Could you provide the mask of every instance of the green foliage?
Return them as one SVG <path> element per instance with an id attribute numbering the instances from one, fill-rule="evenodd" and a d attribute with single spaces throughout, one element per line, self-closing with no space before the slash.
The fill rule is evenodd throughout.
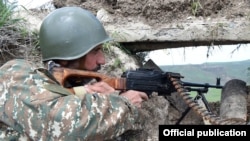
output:
<path id="1" fill-rule="evenodd" d="M 6 24 L 14 24 L 18 22 L 19 22 L 20 19 L 18 18 L 14 18 L 12 17 L 14 9 L 17 7 L 17 3 L 15 2 L 11 3 L 7 1 L 9 0 L 1 0 L 0 3 L 0 28 Z"/>
<path id="2" fill-rule="evenodd" d="M 121 67 L 121 63 L 122 64 L 120 59 L 116 58 L 115 57 L 114 67 Z"/>
<path id="3" fill-rule="evenodd" d="M 120 48 L 124 53 L 125 51 L 125 53 L 130 55 L 132 53 L 130 51 L 125 48 L 118 42 L 112 41 L 110 41 L 103 44 L 103 51 L 108 54 L 112 53 L 111 52 L 111 50 L 110 50 L 112 46 L 113 46 Z"/>
<path id="4" fill-rule="evenodd" d="M 208 102 L 217 102 L 221 100 L 221 95 L 222 89 L 210 88 L 209 88 L 208 92 L 204 94 L 205 97 Z M 191 94 L 190 95 L 193 97 L 197 96 L 199 94 L 197 92 L 193 91 L 189 93 Z"/>
<path id="5" fill-rule="evenodd" d="M 221 95 L 222 89 L 210 88 L 209 89 L 209 90 L 207 94 L 206 95 L 207 100 L 210 102 L 216 102 L 221 100 Z"/>
<path id="6" fill-rule="evenodd" d="M 16 10 L 18 6 L 16 1 L 11 3 L 7 0 L 1 0 L 0 3 L 0 28 L 9 28 L 9 30 L 12 30 L 24 38 L 30 34 L 26 27 L 25 26 L 25 21 L 27 21 L 23 18 L 20 18 L 16 16 L 13 15 L 18 12 Z"/>
<path id="7" fill-rule="evenodd" d="M 109 43 L 112 43 L 110 44 L 119 48 L 124 52 L 129 55 L 131 55 L 131 52 L 129 50 L 122 46 L 122 44 L 118 43 L 120 42 L 114 41 Z M 111 37 L 114 39 L 118 40 L 122 40 L 125 41 L 126 40 L 125 37 L 121 36 L 116 30 L 115 32 L 111 33 Z"/>
<path id="8" fill-rule="evenodd" d="M 0 60 L 2 61 L 0 65 L 6 61 L 10 60 L 14 58 L 23 58 L 28 59 L 39 58 L 39 51 L 34 57 L 34 50 L 37 50 L 38 45 L 39 47 L 38 32 L 36 31 L 31 31 L 27 25 L 27 21 L 23 18 L 17 15 L 19 9 L 18 8 L 17 1 L 12 3 L 7 0 L 0 0 L 0 36 L 1 38 L 0 43 L 0 47 L 1 51 Z M 24 10 L 28 10 L 26 9 L 22 6 Z"/>
<path id="9" fill-rule="evenodd" d="M 122 63 L 120 59 L 119 58 L 115 58 L 114 62 L 111 66 L 108 71 L 112 71 L 116 69 L 117 68 L 122 68 Z"/>
<path id="10" fill-rule="evenodd" d="M 112 44 L 111 42 L 107 42 L 103 44 L 103 48 L 102 48 L 105 53 L 110 54 L 111 53 L 111 49 L 110 51 Z"/>
<path id="11" fill-rule="evenodd" d="M 119 58 L 115 58 L 113 63 L 109 65 L 110 66 L 106 68 L 106 70 L 108 73 L 112 73 L 112 71 L 114 71 L 118 68 L 122 70 L 123 73 L 125 70 L 125 69 L 122 62 Z"/>
<path id="12" fill-rule="evenodd" d="M 115 39 L 119 40 L 120 39 L 124 41 L 127 39 L 123 36 L 120 35 L 122 34 L 120 34 L 116 31 L 114 31 L 111 35 L 112 38 Z"/>
<path id="13" fill-rule="evenodd" d="M 202 7 L 200 3 L 200 0 L 192 0 L 191 5 L 192 14 L 195 16 L 196 16 L 199 9 L 202 9 Z"/>

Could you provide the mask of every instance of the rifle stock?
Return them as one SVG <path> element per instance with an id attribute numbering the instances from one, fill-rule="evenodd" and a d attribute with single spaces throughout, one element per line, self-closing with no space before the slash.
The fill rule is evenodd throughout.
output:
<path id="1" fill-rule="evenodd" d="M 68 78 L 73 77 L 91 78 L 95 78 L 98 81 L 103 81 L 110 85 L 112 87 L 117 90 L 126 90 L 126 79 L 124 78 L 118 78 L 110 77 L 106 75 L 100 73 L 88 71 L 79 70 L 75 69 L 71 69 L 58 67 L 54 67 L 53 70 L 53 75 L 62 86 L 65 86 L 65 83 Z"/>

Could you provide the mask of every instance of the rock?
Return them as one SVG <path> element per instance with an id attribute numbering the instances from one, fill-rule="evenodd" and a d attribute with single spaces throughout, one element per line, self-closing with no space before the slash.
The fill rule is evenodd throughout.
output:
<path id="1" fill-rule="evenodd" d="M 220 111 L 220 117 L 224 119 L 237 119 L 245 121 L 247 120 L 247 99 L 248 93 L 246 85 L 246 82 L 236 79 L 232 79 L 225 84 L 222 90 L 221 100 Z"/>

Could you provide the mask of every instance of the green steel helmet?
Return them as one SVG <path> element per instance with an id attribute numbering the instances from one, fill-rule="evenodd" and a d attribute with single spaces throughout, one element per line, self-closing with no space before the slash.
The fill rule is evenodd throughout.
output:
<path id="1" fill-rule="evenodd" d="M 61 60 L 72 60 L 77 59 L 85 55 L 95 47 L 101 44 L 111 40 L 111 39 L 107 34 L 103 26 L 99 20 L 90 12 L 86 10 L 79 7 L 64 7 L 55 10 L 47 16 L 46 16 L 41 25 L 39 35 L 40 45 L 42 56 L 43 61 L 58 59 Z"/>

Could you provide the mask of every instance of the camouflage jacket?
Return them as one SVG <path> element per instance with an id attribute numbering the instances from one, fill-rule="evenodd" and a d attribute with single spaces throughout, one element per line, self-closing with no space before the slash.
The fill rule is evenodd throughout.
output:
<path id="1" fill-rule="evenodd" d="M 51 80 L 35 70 L 36 68 L 30 62 L 19 59 L 8 61 L 0 69 L 0 140 L 23 140 L 48 141 L 63 140 L 61 141 L 100 140 L 113 139 L 128 130 L 134 130 L 141 129 L 144 122 L 139 110 L 133 106 L 124 98 L 115 94 L 106 95 L 96 94 L 87 94 L 82 99 L 74 95 L 67 95 L 56 92 L 49 91 L 44 87 L 47 85 L 53 84 Z"/>

